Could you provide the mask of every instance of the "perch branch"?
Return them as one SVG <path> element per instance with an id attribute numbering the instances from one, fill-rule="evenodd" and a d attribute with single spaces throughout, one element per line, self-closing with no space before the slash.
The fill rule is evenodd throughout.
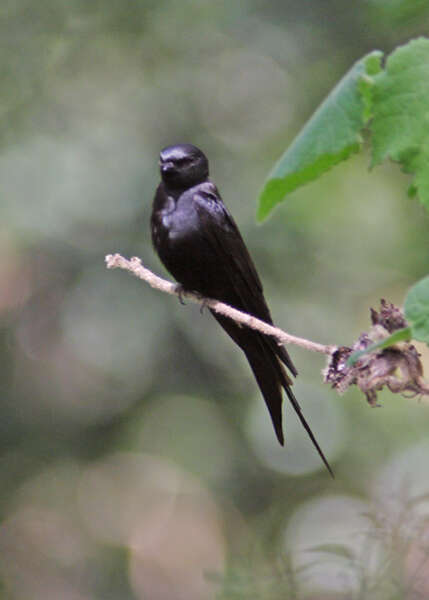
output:
<path id="1" fill-rule="evenodd" d="M 127 270 L 137 277 L 147 282 L 151 287 L 180 298 L 185 297 L 237 322 L 274 338 L 281 344 L 294 344 L 308 350 L 328 355 L 328 363 L 323 372 L 324 380 L 342 395 L 351 385 L 356 385 L 365 395 L 370 406 L 377 406 L 377 393 L 385 386 L 393 393 L 407 393 L 413 396 L 429 396 L 429 386 L 423 377 L 423 368 L 416 348 L 410 343 L 402 341 L 377 352 L 365 353 L 352 367 L 347 362 L 353 352 L 366 349 L 375 343 L 386 338 L 395 331 L 408 326 L 401 309 L 381 299 L 381 311 L 371 310 L 372 326 L 368 333 L 362 333 L 352 347 L 342 346 L 324 345 L 289 334 L 250 315 L 233 308 L 217 300 L 205 298 L 197 294 L 183 290 L 180 286 L 159 277 L 143 266 L 140 259 L 135 257 L 128 260 L 118 254 L 106 256 L 107 269 L 119 268 Z"/>
<path id="2" fill-rule="evenodd" d="M 205 298 L 194 293 L 182 290 L 179 286 L 161 278 L 142 265 L 140 258 L 134 257 L 128 260 L 118 254 L 105 256 L 107 268 L 111 269 L 116 268 L 120 268 L 128 271 L 137 277 L 147 282 L 150 286 L 163 292 L 180 297 L 186 297 L 191 301 L 206 306 L 212 310 L 237 322 L 275 338 L 280 344 L 294 344 L 310 351 L 331 355 L 336 350 L 336 346 L 325 345 L 292 335 L 257 318 L 233 308 L 228 305 L 216 300 Z"/>

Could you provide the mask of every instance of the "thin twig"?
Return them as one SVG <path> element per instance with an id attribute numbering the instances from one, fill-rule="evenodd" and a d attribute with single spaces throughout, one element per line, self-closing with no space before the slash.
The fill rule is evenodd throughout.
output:
<path id="1" fill-rule="evenodd" d="M 233 308 L 228 305 L 216 300 L 205 298 L 194 293 L 181 290 L 180 287 L 173 283 L 163 279 L 156 275 L 144 266 L 138 257 L 134 257 L 129 260 L 124 258 L 119 254 L 105 256 L 107 268 L 111 269 L 116 268 L 120 268 L 128 271 L 137 277 L 147 282 L 152 287 L 168 294 L 187 298 L 193 302 L 201 304 L 220 314 L 232 319 L 237 322 L 259 331 L 264 334 L 271 336 L 278 340 L 282 344 L 294 344 L 310 351 L 331 355 L 336 350 L 336 346 L 320 344 L 309 340 L 291 335 L 280 329 L 264 322 L 257 318 Z"/>

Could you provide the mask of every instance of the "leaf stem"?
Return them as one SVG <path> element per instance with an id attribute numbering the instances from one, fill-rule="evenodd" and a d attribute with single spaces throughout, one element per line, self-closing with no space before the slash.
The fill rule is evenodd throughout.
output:
<path id="1" fill-rule="evenodd" d="M 362 350 L 356 351 L 351 354 L 347 361 L 347 366 L 354 366 L 359 359 L 363 356 L 371 353 L 377 350 L 384 349 L 397 343 L 401 341 L 409 341 L 412 337 L 411 327 L 407 327 L 396 331 L 389 336 L 373 344 Z"/>

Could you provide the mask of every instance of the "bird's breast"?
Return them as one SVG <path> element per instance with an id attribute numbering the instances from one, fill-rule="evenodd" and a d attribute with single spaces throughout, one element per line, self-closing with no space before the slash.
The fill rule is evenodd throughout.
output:
<path id="1" fill-rule="evenodd" d="M 164 212 L 162 216 L 162 225 L 168 233 L 168 237 L 171 241 L 175 241 L 179 242 L 181 240 L 185 241 L 189 238 L 194 238 L 199 229 L 199 220 L 197 212 L 191 202 L 179 199 L 175 205 L 174 210 L 168 212 Z"/>

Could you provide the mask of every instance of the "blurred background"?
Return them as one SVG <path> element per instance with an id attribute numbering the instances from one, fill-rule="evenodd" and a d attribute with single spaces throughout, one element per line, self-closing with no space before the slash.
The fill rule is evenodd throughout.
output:
<path id="1" fill-rule="evenodd" d="M 204 0 L 162 1 L 3 0 L 0 7 L 0 182 L 0 391 L 0 597 L 9 599 L 120 600 L 339 598 L 429 598 L 429 404 L 387 393 L 379 394 L 381 408 L 371 409 L 356 390 L 339 397 L 320 381 L 324 358 L 292 347 L 291 353 L 299 371 L 295 393 L 337 476 L 331 480 L 294 415 L 285 407 L 286 448 L 278 447 L 265 406 L 243 356 L 206 312 L 154 291 L 125 272 L 105 270 L 104 255 L 115 252 L 138 257 L 156 273 L 167 275 L 151 248 L 149 225 L 152 198 L 159 179 L 158 154 L 163 146 L 182 141 L 198 144 L 209 156 L 212 176 L 237 221 L 258 268 L 276 324 L 288 331 L 324 343 L 350 344 L 369 327 L 369 308 L 385 298 L 401 305 L 409 286 L 429 272 L 428 214 L 405 193 L 410 180 L 390 163 L 369 172 L 368 150 L 292 195 L 261 227 L 255 224 L 257 194 L 271 167 L 330 89 L 357 59 L 375 47 L 386 52 L 429 29 L 428 3 L 414 0 L 344 0 L 215 2 Z M 429 373 L 429 352 L 420 348 Z"/>

